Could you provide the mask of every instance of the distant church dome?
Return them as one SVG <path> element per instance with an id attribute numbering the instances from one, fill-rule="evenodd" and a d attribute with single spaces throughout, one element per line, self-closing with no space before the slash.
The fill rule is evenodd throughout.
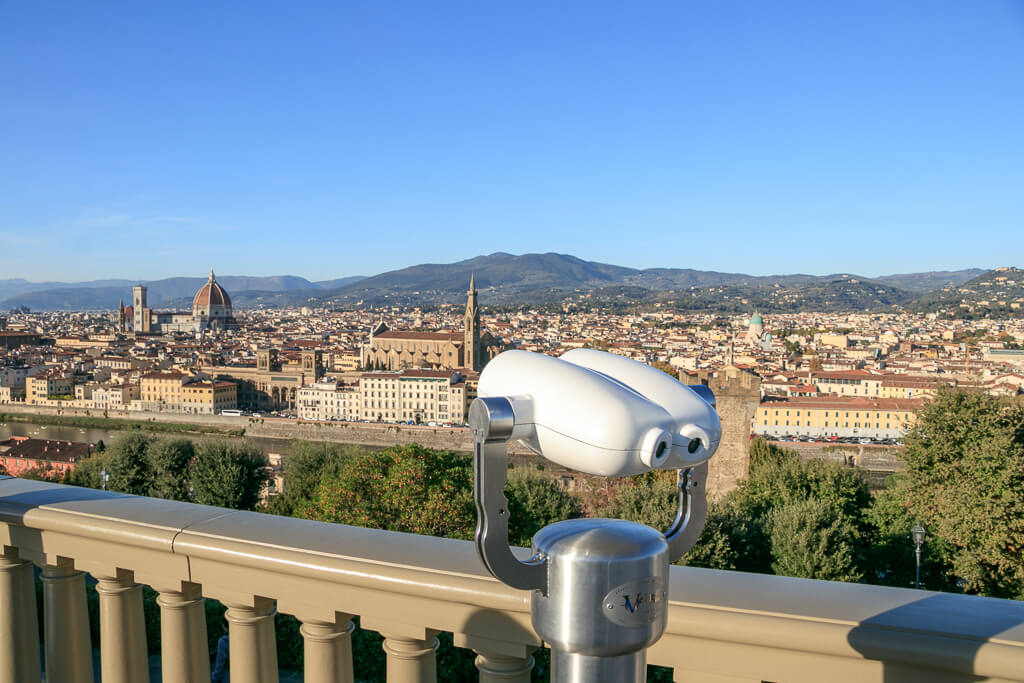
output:
<path id="1" fill-rule="evenodd" d="M 193 303 L 194 312 L 198 307 L 212 306 L 210 305 L 231 307 L 231 301 L 229 296 L 225 290 L 216 282 L 213 270 L 211 269 L 209 280 L 199 289 L 194 298 Z"/>
<path id="2" fill-rule="evenodd" d="M 224 289 L 216 282 L 214 273 L 211 268 L 209 279 L 198 291 L 193 300 L 193 317 L 197 330 L 211 328 L 222 329 L 228 325 L 232 316 L 232 306 L 230 297 Z"/>
<path id="3" fill-rule="evenodd" d="M 747 342 L 752 345 L 754 345 L 762 342 L 764 333 L 764 322 L 763 317 L 759 314 L 756 313 L 750 318 L 746 335 Z"/>

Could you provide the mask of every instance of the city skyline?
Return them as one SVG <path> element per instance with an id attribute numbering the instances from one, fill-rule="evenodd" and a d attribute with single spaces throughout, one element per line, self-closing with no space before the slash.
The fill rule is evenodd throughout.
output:
<path id="1" fill-rule="evenodd" d="M 485 8 L 472 6 L 360 8 L 317 4 L 279 11 L 271 6 L 73 7 L 54 15 L 41 7 L 9 8 L 0 58 L 6 75 L 0 122 L 7 133 L 0 145 L 0 273 L 3 277 L 72 282 L 117 277 L 162 279 L 217 264 L 220 273 L 293 274 L 316 280 L 384 272 L 420 263 L 446 263 L 493 252 L 556 252 L 633 268 L 672 267 L 759 275 L 850 272 L 866 276 L 1016 265 L 1024 263 L 1024 210 L 1017 195 L 1024 184 L 1024 85 L 1013 68 L 1024 55 L 1024 10 L 1013 2 L 865 3 L 834 8 L 796 1 L 765 6 L 684 8 L 664 3 L 641 11 L 576 5 Z"/>

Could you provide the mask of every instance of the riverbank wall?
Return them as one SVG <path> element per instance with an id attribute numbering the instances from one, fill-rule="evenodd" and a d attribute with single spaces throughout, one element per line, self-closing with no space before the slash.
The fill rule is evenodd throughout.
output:
<path id="1" fill-rule="evenodd" d="M 135 411 L 106 411 L 75 409 L 61 409 L 3 403 L 0 407 L 0 413 L 23 416 L 26 420 L 34 416 L 84 417 L 100 419 L 192 425 L 229 431 L 243 430 L 246 437 L 286 441 L 303 440 L 381 447 L 416 443 L 432 449 L 469 453 L 473 451 L 473 442 L 468 427 L 433 427 L 421 425 L 405 425 L 347 422 L 307 422 L 290 419 L 266 417 L 241 417 L 217 415 L 198 415 Z M 510 455 L 529 455 L 530 451 L 516 443 L 509 445 Z"/>

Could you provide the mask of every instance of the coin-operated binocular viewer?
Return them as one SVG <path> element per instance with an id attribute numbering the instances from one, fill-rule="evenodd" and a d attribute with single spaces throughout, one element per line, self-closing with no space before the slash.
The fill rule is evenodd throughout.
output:
<path id="1" fill-rule="evenodd" d="M 650 366 L 605 352 L 577 348 L 558 358 L 522 351 L 509 351 L 492 358 L 479 379 L 478 397 L 470 406 L 469 421 L 474 438 L 475 499 L 478 515 L 475 546 L 489 572 L 509 586 L 532 591 L 531 612 L 534 629 L 552 649 L 552 683 L 639 683 L 646 679 L 646 649 L 660 638 L 667 624 L 668 566 L 692 547 L 703 528 L 706 516 L 705 463 L 719 446 L 721 427 L 711 392 L 704 386 L 687 386 Z M 518 440 L 533 451 L 562 466 L 585 473 L 613 477 L 635 475 L 654 469 L 678 469 L 678 510 L 672 526 L 663 533 L 639 523 L 606 519 L 569 519 L 546 526 L 533 537 L 533 557 L 522 561 L 513 554 L 508 543 L 508 507 L 504 492 L 507 469 L 506 441 Z"/>

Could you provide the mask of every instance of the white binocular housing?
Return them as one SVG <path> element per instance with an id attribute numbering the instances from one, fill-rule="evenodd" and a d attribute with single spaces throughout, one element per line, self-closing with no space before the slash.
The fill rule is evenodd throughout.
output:
<path id="1" fill-rule="evenodd" d="M 519 350 L 507 351 L 490 360 L 479 378 L 478 397 L 507 397 L 514 413 L 512 436 L 537 453 L 567 468 L 600 476 L 627 476 L 659 468 L 685 469 L 701 464 L 713 455 L 721 438 L 721 424 L 713 407 L 689 387 L 648 365 L 609 353 L 578 348 L 558 358 Z"/>

